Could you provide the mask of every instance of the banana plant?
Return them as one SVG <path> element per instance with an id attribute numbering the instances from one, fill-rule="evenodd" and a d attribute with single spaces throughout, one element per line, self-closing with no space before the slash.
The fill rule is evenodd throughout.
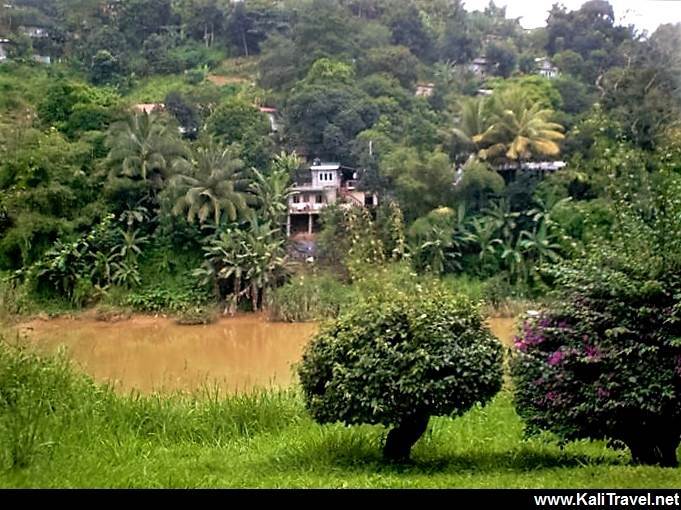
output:
<path id="1" fill-rule="evenodd" d="M 502 241 L 496 237 L 497 227 L 493 220 L 486 218 L 477 218 L 471 222 L 470 240 L 479 247 L 478 258 L 481 271 L 485 271 L 486 263 L 490 258 L 495 259 L 499 253 L 498 246 L 502 244 Z"/>
<path id="2" fill-rule="evenodd" d="M 555 242 L 555 237 L 549 233 L 549 228 L 546 221 L 543 221 L 531 231 L 522 231 L 520 235 L 519 243 L 521 250 L 535 260 L 539 266 L 548 261 L 555 262 L 560 259 L 560 252 L 561 246 Z"/>
<path id="3" fill-rule="evenodd" d="M 526 260 L 523 253 L 520 241 L 514 243 L 510 240 L 506 240 L 501 247 L 502 248 L 501 259 L 505 264 L 508 270 L 511 280 L 517 282 L 523 282 L 527 280 L 527 267 Z"/>

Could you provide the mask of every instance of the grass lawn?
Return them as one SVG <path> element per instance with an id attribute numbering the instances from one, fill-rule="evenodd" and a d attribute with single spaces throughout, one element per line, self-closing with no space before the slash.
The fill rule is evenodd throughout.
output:
<path id="1" fill-rule="evenodd" d="M 338 425 L 318 426 L 307 417 L 296 393 L 264 393 L 247 397 L 217 398 L 117 396 L 98 389 L 99 397 L 84 399 L 84 405 L 50 426 L 45 445 L 38 446 L 27 467 L 5 468 L 0 475 L 0 485 L 6 487 L 442 487 L 492 488 L 513 487 L 556 488 L 623 487 L 666 488 L 681 487 L 681 469 L 628 466 L 629 452 L 609 450 L 602 442 L 568 444 L 564 449 L 545 439 L 522 440 L 522 424 L 512 408 L 509 392 L 502 392 L 488 408 L 476 409 L 460 419 L 432 418 L 429 430 L 414 449 L 410 466 L 393 466 L 382 463 L 380 451 L 384 428 L 367 426 L 348 428 Z"/>

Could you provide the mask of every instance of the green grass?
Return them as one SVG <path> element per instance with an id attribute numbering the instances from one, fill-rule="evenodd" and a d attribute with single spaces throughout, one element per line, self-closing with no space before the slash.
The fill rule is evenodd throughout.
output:
<path id="1" fill-rule="evenodd" d="M 411 465 L 396 466 L 383 463 L 380 450 L 386 429 L 376 426 L 316 425 L 307 415 L 297 392 L 256 392 L 250 395 L 224 397 L 210 390 L 198 395 L 117 395 L 109 388 L 97 386 L 85 377 L 74 373 L 63 358 L 44 358 L 6 344 L 0 350 L 0 394 L 18 397 L 0 401 L 0 487 L 542 487 L 678 487 L 681 483 L 681 469 L 629 466 L 628 452 L 608 450 L 602 442 L 575 442 L 562 449 L 548 438 L 522 439 L 522 423 L 514 412 L 508 392 L 502 392 L 487 408 L 477 408 L 460 419 L 432 418 L 429 430 L 414 448 Z"/>
<path id="2" fill-rule="evenodd" d="M 257 66 L 260 58 L 256 56 L 254 57 L 242 57 L 226 59 L 221 62 L 212 72 L 214 74 L 220 76 L 226 76 L 245 79 L 247 80 L 254 81 L 257 74 Z"/>
<path id="3" fill-rule="evenodd" d="M 219 88 L 206 81 L 197 85 L 189 83 L 183 74 L 175 75 L 155 75 L 140 80 L 128 94 L 123 98 L 130 104 L 163 102 L 168 93 L 173 91 L 177 91 L 187 95 L 209 93 L 214 95 L 220 93 Z"/>

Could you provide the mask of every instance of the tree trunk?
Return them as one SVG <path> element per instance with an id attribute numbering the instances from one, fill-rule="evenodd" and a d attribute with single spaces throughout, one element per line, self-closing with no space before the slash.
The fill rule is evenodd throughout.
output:
<path id="1" fill-rule="evenodd" d="M 429 420 L 429 415 L 417 414 L 405 419 L 398 425 L 389 431 L 383 452 L 385 460 L 392 462 L 403 462 L 409 460 L 411 449 L 426 430 Z"/>
<path id="2" fill-rule="evenodd" d="M 251 293 L 252 307 L 254 312 L 258 312 L 259 310 L 259 294 L 257 284 L 253 283 L 251 286 Z"/>
<path id="3" fill-rule="evenodd" d="M 676 451 L 681 441 L 678 431 L 665 431 L 654 433 L 646 431 L 639 436 L 626 441 L 632 455 L 632 460 L 634 464 L 645 465 L 659 465 L 662 467 L 676 467 L 679 465 L 677 460 Z"/>

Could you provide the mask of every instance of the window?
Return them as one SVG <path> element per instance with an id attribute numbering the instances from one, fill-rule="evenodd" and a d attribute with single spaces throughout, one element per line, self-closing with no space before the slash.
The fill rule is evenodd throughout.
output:
<path id="1" fill-rule="evenodd" d="M 309 198 L 308 194 L 304 194 L 303 197 L 303 201 L 304 203 L 308 203 L 309 202 Z"/>
<path id="2" fill-rule="evenodd" d="M 323 203 L 323 199 L 322 194 L 316 194 L 316 195 L 315 199 L 317 204 L 319 204 Z"/>
<path id="3" fill-rule="evenodd" d="M 374 204 L 374 196 L 372 195 L 365 195 L 365 206 L 373 206 Z"/>
<path id="4" fill-rule="evenodd" d="M 293 195 L 292 199 L 293 203 L 297 203 L 296 204 L 300 202 L 300 195 L 296 194 L 297 195 Z"/>

